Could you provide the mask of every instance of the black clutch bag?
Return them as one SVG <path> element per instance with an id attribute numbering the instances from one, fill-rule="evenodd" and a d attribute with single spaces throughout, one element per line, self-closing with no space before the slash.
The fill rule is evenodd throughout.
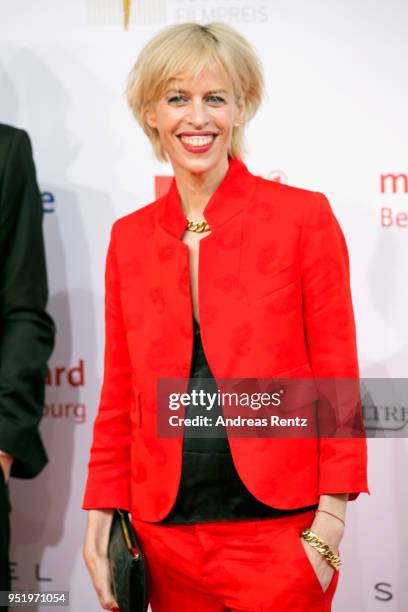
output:
<path id="1" fill-rule="evenodd" d="M 108 555 L 112 581 L 113 593 L 118 604 L 121 612 L 146 612 L 149 604 L 149 587 L 148 574 L 144 556 L 140 544 L 137 539 L 135 531 L 130 521 L 128 512 L 119 509 L 115 509 L 109 536 Z"/>

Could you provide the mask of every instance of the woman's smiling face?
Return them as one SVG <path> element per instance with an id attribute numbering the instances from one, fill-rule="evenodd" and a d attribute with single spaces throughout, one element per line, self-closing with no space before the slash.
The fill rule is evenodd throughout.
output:
<path id="1" fill-rule="evenodd" d="M 234 126 L 243 121 L 243 105 L 238 106 L 232 83 L 218 65 L 214 63 L 205 69 L 199 76 L 192 80 L 171 80 L 162 98 L 156 102 L 151 110 L 147 112 L 147 120 L 150 126 L 158 130 L 162 145 L 166 152 L 173 167 L 177 167 L 192 173 L 202 173 L 207 172 L 222 164 L 227 164 Z"/>

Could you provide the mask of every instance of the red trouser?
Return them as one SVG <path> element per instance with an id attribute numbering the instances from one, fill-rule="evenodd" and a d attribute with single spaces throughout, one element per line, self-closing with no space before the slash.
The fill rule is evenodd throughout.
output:
<path id="1" fill-rule="evenodd" d="M 145 554 L 151 582 L 151 593 L 150 602 L 153 612 L 269 612 L 325 612 L 331 610 L 331 603 L 339 578 L 339 572 L 335 571 L 329 587 L 324 592 L 299 538 L 302 528 L 310 527 L 316 512 L 312 510 L 302 514 L 284 517 L 254 520 L 218 521 L 188 525 L 163 525 L 131 519 Z"/>

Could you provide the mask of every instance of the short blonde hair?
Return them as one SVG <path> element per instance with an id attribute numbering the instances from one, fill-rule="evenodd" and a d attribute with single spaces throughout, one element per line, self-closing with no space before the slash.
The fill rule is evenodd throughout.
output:
<path id="1" fill-rule="evenodd" d="M 167 154 L 163 148 L 157 129 L 149 126 L 146 120 L 146 113 L 150 106 L 162 97 L 170 80 L 183 78 L 194 79 L 206 68 L 211 60 L 215 61 L 231 79 L 237 102 L 242 98 L 245 103 L 244 124 L 254 116 L 261 103 L 264 90 L 264 81 L 261 63 L 248 41 L 233 28 L 225 23 L 213 22 L 203 25 L 193 22 L 188 22 L 167 27 L 154 36 L 143 48 L 129 74 L 126 90 L 126 97 L 135 117 L 150 140 L 156 157 L 161 161 L 168 161 Z M 233 128 L 230 155 L 241 159 L 244 153 L 243 126 Z"/>

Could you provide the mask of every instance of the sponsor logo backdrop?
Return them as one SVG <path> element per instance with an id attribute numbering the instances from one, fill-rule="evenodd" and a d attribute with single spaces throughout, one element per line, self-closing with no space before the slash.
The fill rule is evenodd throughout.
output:
<path id="1" fill-rule="evenodd" d="M 50 364 L 42 430 L 51 462 L 34 481 L 12 481 L 13 527 L 12 553 L 14 588 L 70 590 L 70 610 L 100 610 L 80 553 L 86 516 L 81 508 L 91 434 L 100 391 L 103 360 L 103 270 L 110 228 L 115 219 L 149 202 L 165 187 L 172 168 L 155 161 L 145 136 L 130 115 L 123 94 L 127 74 L 141 47 L 159 28 L 174 22 L 224 20 L 237 27 L 257 48 L 265 68 L 267 96 L 260 111 L 247 130 L 247 166 L 256 174 L 326 193 L 342 225 L 349 247 L 362 377 L 406 377 L 408 360 L 407 287 L 408 190 L 407 125 L 404 119 L 408 102 L 406 67 L 408 3 L 398 0 L 373 3 L 265 0 L 79 0 L 58 2 L 47 0 L 2 0 L 0 8 L 0 120 L 28 129 L 32 139 L 43 202 L 50 291 L 49 309 L 58 325 L 57 345 Z M 406 469 L 408 449 L 407 439 L 386 440 L 370 439 L 369 444 L 371 497 L 363 495 L 348 507 L 346 534 L 341 548 L 344 561 L 334 612 L 350 609 L 365 612 L 394 612 L 408 608 L 404 541 L 408 542 Z"/>

